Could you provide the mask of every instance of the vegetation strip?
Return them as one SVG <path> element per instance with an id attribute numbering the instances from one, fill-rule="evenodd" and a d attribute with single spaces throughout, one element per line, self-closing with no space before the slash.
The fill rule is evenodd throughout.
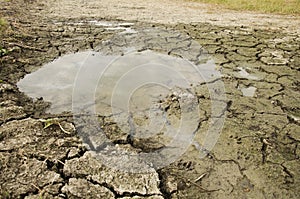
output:
<path id="1" fill-rule="evenodd" d="M 193 0 L 193 1 L 205 3 L 214 4 L 221 6 L 223 6 L 226 8 L 236 10 L 242 10 L 255 11 L 265 13 L 287 14 L 294 15 L 300 15 L 300 1 L 298 0 L 263 0 L 265 1 L 257 0 Z"/>

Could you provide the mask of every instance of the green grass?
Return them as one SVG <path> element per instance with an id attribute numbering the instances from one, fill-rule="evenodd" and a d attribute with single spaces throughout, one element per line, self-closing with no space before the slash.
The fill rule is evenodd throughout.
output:
<path id="1" fill-rule="evenodd" d="M 4 31 L 7 27 L 7 21 L 4 19 L 0 17 L 0 36 L 2 32 L 3 34 Z"/>
<path id="2" fill-rule="evenodd" d="M 2 39 L 2 37 L 4 33 L 4 32 L 7 28 L 8 25 L 6 20 L 0 17 L 0 39 Z M 0 44 L 0 58 L 8 54 L 9 51 L 1 46 L 1 42 Z"/>
<path id="3" fill-rule="evenodd" d="M 229 9 L 238 10 L 242 10 L 255 11 L 263 13 L 270 13 L 283 14 L 296 15 L 300 15 L 300 0 L 193 0 L 191 1 L 196 1 L 198 2 L 216 4 L 224 7 Z"/>
<path id="4" fill-rule="evenodd" d="M 0 45 L 0 57 L 2 57 L 8 54 L 9 52 L 10 51 L 6 49 L 1 47 Z"/>

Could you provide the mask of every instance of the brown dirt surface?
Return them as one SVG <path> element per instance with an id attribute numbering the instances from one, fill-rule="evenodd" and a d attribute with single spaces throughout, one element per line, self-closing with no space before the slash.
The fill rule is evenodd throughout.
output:
<path id="1" fill-rule="evenodd" d="M 135 198 L 164 199 L 187 198 L 300 198 L 300 155 L 299 142 L 300 94 L 299 89 L 300 81 L 300 18 L 293 16 L 270 15 L 226 10 L 204 4 L 179 0 L 174 1 L 140 0 L 124 1 L 116 0 L 92 1 L 56 0 L 12 0 L 8 1 L 0 0 L 0 14 L 9 24 L 1 36 L 0 47 L 6 51 L 0 55 L 0 198 Z M 51 114 L 45 111 L 51 105 L 42 98 L 32 99 L 18 89 L 17 82 L 26 75 L 38 70 L 44 65 L 66 54 L 87 50 L 93 50 L 108 40 L 116 43 L 104 47 L 126 48 L 128 43 L 120 37 L 120 30 L 109 30 L 105 26 L 97 25 L 97 21 L 112 23 L 132 23 L 129 27 L 139 30 L 151 28 L 159 28 L 165 31 L 162 38 L 168 41 L 175 37 L 168 32 L 175 30 L 179 38 L 188 37 L 188 41 L 197 42 L 212 56 L 220 72 L 226 91 L 225 110 L 226 120 L 218 141 L 212 151 L 208 152 L 204 158 L 199 158 L 199 151 L 196 144 L 202 140 L 200 135 L 196 135 L 195 141 L 178 160 L 163 168 L 157 169 L 153 168 L 149 173 L 124 173 L 105 166 L 101 161 L 95 158 L 82 142 L 77 133 L 78 129 L 70 112 Z M 128 140 L 109 116 L 100 116 L 99 122 L 107 135 L 119 146 L 137 153 L 154 150 L 159 147 L 155 139 L 146 143 L 142 140 Z M 202 84 L 193 88 L 198 92 L 197 99 L 204 106 L 198 106 L 203 115 L 198 128 L 208 129 L 211 116 L 209 109 L 211 100 Z M 161 104 L 170 118 L 181 116 L 176 94 L 168 96 Z M 190 43 L 180 43 L 181 49 L 174 49 L 168 42 L 157 49 L 162 51 L 169 49 L 168 54 L 184 54 Z M 153 50 L 163 40 L 150 39 L 141 44 Z M 54 123 L 45 129 L 46 120 Z M 192 57 L 194 53 L 186 53 Z"/>

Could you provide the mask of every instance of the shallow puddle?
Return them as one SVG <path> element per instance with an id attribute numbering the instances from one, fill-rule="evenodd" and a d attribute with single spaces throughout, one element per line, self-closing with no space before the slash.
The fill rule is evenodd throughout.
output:
<path id="1" fill-rule="evenodd" d="M 258 88 L 254 87 L 251 86 L 246 88 L 241 88 L 241 92 L 243 93 L 243 96 L 250 97 L 254 97 L 255 93 L 257 89 Z"/>
<path id="2" fill-rule="evenodd" d="M 35 72 L 27 75 L 21 80 L 17 84 L 20 90 L 33 98 L 42 98 L 52 104 L 48 112 L 55 113 L 59 113 L 72 110 L 72 95 L 77 99 L 73 99 L 74 104 L 79 103 L 85 109 L 96 102 L 101 115 L 107 115 L 111 113 L 104 111 L 116 103 L 116 107 L 120 108 L 125 106 L 123 99 L 129 99 L 129 95 L 135 96 L 131 101 L 140 105 L 140 107 L 145 107 L 144 103 L 148 97 L 159 101 L 159 96 L 164 97 L 171 92 L 175 87 L 186 88 L 205 82 L 204 77 L 211 77 L 213 70 L 206 70 L 202 72 L 203 78 L 198 72 L 194 65 L 183 59 L 162 54 L 149 50 L 141 52 L 132 52 L 122 56 L 104 55 L 102 53 L 91 51 L 87 51 L 66 55 L 44 66 Z M 85 93 L 78 96 L 74 96 L 74 90 L 79 93 Z M 111 100 L 114 95 L 115 97 L 116 102 Z"/>
<path id="3" fill-rule="evenodd" d="M 116 38 L 104 42 L 98 47 L 96 51 L 86 51 L 65 55 L 45 65 L 34 73 L 27 75 L 17 83 L 20 90 L 33 98 L 38 98 L 42 97 L 46 101 L 51 102 L 51 107 L 48 111 L 51 113 L 59 113 L 72 110 L 72 105 L 79 104 L 86 109 L 96 103 L 100 115 L 107 115 L 111 114 L 111 106 L 117 103 L 116 108 L 125 107 L 122 99 L 127 98 L 137 92 L 135 99 L 130 99 L 131 102 L 138 103 L 140 107 L 148 107 L 141 103 L 147 99 L 160 100 L 158 96 L 163 97 L 172 92 L 175 87 L 184 88 L 189 88 L 198 84 L 216 79 L 220 77 L 220 72 L 216 70 L 214 61 L 202 52 L 203 50 L 200 45 L 175 32 L 168 32 L 164 30 L 154 29 L 132 31 L 132 34 L 117 34 Z M 95 21 L 90 21 L 90 23 L 115 29 L 124 28 L 125 32 L 132 23 L 118 23 Z M 171 56 L 163 53 L 171 50 L 176 56 Z M 112 96 L 117 96 L 114 100 L 112 102 Z M 165 45 L 161 42 L 164 38 Z M 195 65 L 192 61 L 199 63 Z M 187 48 L 191 48 L 189 53 Z M 182 51 L 177 50 L 181 47 Z M 172 47 L 178 51 L 172 50 Z"/>
<path id="4" fill-rule="evenodd" d="M 122 33 L 131 34 L 133 34 L 137 32 L 131 28 L 134 24 L 135 23 L 125 22 L 121 22 L 103 21 L 91 20 L 89 21 L 71 22 L 68 23 L 68 25 L 80 26 L 84 26 L 88 25 L 97 26 L 103 27 L 105 30 L 112 31 L 122 31 Z M 58 24 L 62 24 L 59 22 L 55 23 Z"/>
<path id="5" fill-rule="evenodd" d="M 237 68 L 241 71 L 239 71 L 239 75 L 244 78 L 246 78 L 250 80 L 259 80 L 259 77 L 256 76 L 247 72 L 246 69 L 242 68 L 243 67 L 239 67 Z"/>
<path id="6" fill-rule="evenodd" d="M 117 34 L 111 40 L 103 42 L 95 51 L 85 51 L 63 56 L 44 66 L 35 72 L 27 75 L 17 83 L 20 90 L 33 98 L 43 97 L 45 101 L 51 102 L 51 106 L 48 111 L 52 113 L 71 112 L 75 115 L 75 122 L 81 129 L 80 135 L 93 151 L 98 151 L 111 143 L 102 132 L 97 116 L 113 116 L 116 123 L 123 133 L 130 135 L 136 139 L 144 139 L 152 137 L 160 142 L 164 146 L 168 146 L 156 153 L 134 155 L 130 153 L 132 157 L 131 162 L 137 164 L 142 159 L 149 164 L 154 164 L 157 168 L 176 160 L 186 149 L 191 143 L 199 124 L 199 108 L 197 94 L 192 90 L 196 86 L 210 81 L 207 85 L 211 99 L 211 114 L 216 117 L 211 121 L 212 130 L 207 137 L 208 143 L 202 143 L 206 151 L 211 149 L 217 140 L 224 121 L 223 110 L 227 104 L 219 103 L 225 100 L 225 91 L 223 83 L 219 80 L 221 73 L 216 70 L 214 62 L 203 50 L 201 46 L 190 38 L 177 32 L 153 28 L 145 30 L 141 29 L 132 31 L 128 34 Z M 118 161 L 118 157 L 110 154 L 124 154 L 114 147 L 102 154 L 101 159 L 108 164 Z M 161 104 L 179 103 L 180 106 L 169 113 Z M 170 113 L 175 112 L 179 113 L 176 117 Z M 103 24 L 109 27 L 119 29 L 108 24 Z M 128 33 L 127 24 L 124 30 Z M 81 115 L 90 115 L 89 117 Z M 84 124 L 85 128 L 81 128 Z"/>

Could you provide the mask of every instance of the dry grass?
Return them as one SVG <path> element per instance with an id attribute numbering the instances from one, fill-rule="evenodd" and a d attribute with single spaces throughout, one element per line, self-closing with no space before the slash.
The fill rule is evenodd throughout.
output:
<path id="1" fill-rule="evenodd" d="M 300 0 L 191 0 L 194 1 L 206 3 L 215 4 L 222 6 L 229 9 L 238 10 L 244 10 L 255 11 L 265 13 L 287 14 L 292 15 L 300 15 Z"/>

